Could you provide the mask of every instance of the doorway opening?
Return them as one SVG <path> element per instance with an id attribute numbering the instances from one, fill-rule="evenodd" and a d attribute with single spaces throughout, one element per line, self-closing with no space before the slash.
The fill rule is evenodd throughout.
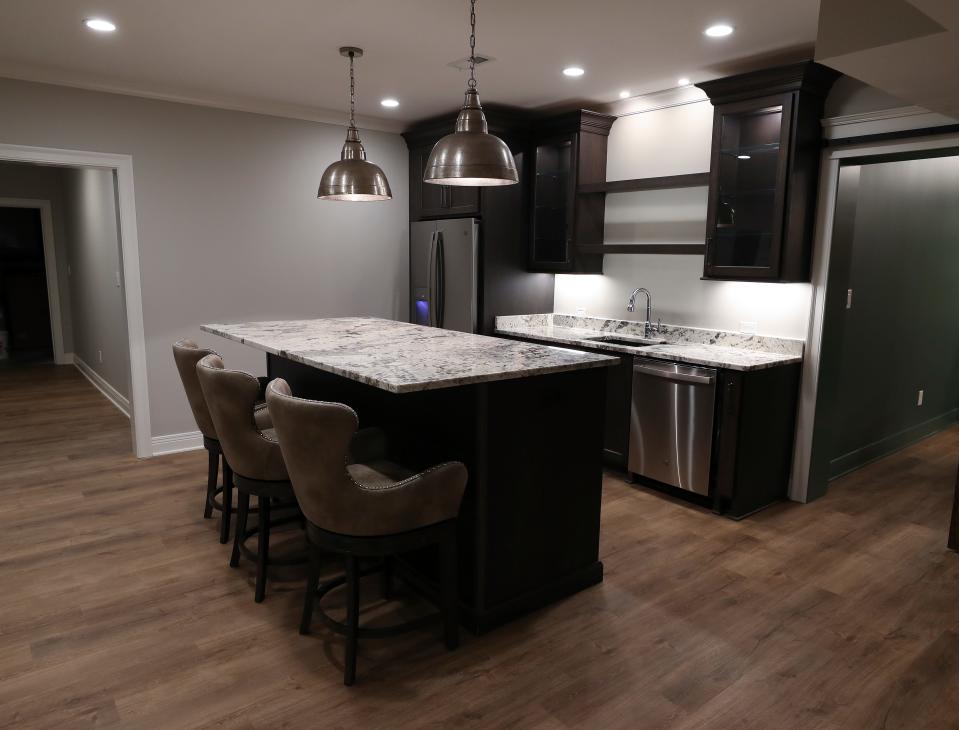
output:
<path id="1" fill-rule="evenodd" d="M 959 144 L 951 139 L 889 145 L 867 150 L 845 149 L 826 165 L 831 191 L 827 230 L 816 273 L 821 298 L 814 312 L 811 341 L 819 354 L 813 370 L 815 407 L 807 423 L 809 443 L 807 495 L 810 500 L 824 494 L 830 481 L 959 423 L 959 309 L 954 304 L 954 293 L 959 287 L 959 176 Z"/>
<path id="2" fill-rule="evenodd" d="M 7 333 L 9 363 L 49 363 L 73 365 L 110 401 L 129 418 L 134 453 L 140 458 L 152 455 L 137 238 L 131 156 L 0 144 L 0 231 L 7 230 L 23 260 L 15 275 L 0 272 L 0 304 Z M 36 214 L 39 210 L 42 256 L 36 252 Z M 38 322 L 46 324 L 46 335 L 41 337 Z M 3 211 L 19 211 L 4 219 Z M 3 272 L 13 272 L 13 267 L 5 264 Z M 45 305 L 39 304 L 41 295 L 46 297 Z M 44 276 L 37 279 L 41 264 Z M 25 313 L 32 308 L 32 318 Z"/>

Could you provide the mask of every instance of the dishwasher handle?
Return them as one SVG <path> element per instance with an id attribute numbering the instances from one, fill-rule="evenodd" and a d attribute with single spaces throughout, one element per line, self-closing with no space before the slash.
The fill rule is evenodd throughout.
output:
<path id="1" fill-rule="evenodd" d="M 702 385 L 710 385 L 714 383 L 716 379 L 716 375 L 703 375 L 692 373 L 687 373 L 677 372 L 663 368 L 639 364 L 634 364 L 634 372 L 661 378 L 667 380 Z"/>

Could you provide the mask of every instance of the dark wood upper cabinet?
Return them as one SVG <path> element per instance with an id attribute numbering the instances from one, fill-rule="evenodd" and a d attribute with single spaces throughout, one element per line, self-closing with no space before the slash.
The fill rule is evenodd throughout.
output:
<path id="1" fill-rule="evenodd" d="M 715 108 L 709 183 L 704 278 L 773 281 L 809 281 L 821 141 L 821 118 L 826 94 L 839 73 L 811 61 L 697 84 L 706 92 Z"/>
<path id="2" fill-rule="evenodd" d="M 412 147 L 410 153 L 410 196 L 411 220 L 460 217 L 468 217 L 477 215 L 480 208 L 480 190 L 476 187 L 452 186 L 440 185 L 424 182 L 423 176 L 434 142 Z"/>
<path id="3" fill-rule="evenodd" d="M 580 185 L 605 183 L 607 139 L 615 117 L 586 110 L 578 110 L 550 118 L 539 120 L 534 124 L 531 137 L 530 214 L 529 267 L 531 271 L 574 273 L 602 273 L 603 256 L 580 248 L 602 244 L 605 201 L 602 196 L 580 194 Z"/>

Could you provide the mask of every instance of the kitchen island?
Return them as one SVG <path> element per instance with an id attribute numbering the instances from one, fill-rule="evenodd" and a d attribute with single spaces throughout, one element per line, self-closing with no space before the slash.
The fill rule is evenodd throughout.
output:
<path id="1" fill-rule="evenodd" d="M 478 633 L 601 581 L 604 570 L 598 558 L 602 468 L 605 368 L 617 364 L 619 358 L 372 318 L 348 318 L 204 325 L 203 330 L 267 352 L 267 375 L 286 379 L 297 396 L 346 403 L 357 411 L 361 426 L 378 426 L 388 434 L 390 458 L 418 471 L 446 460 L 463 461 L 470 474 L 459 518 L 461 616 L 466 627 Z M 434 591 L 433 555 L 411 555 L 406 577 L 427 595 Z"/>

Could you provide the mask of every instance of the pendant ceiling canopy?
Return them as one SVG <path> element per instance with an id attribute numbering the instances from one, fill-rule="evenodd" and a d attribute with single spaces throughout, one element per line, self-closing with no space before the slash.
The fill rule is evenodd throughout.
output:
<path id="1" fill-rule="evenodd" d="M 470 75 L 463 105 L 456 122 L 454 133 L 445 136 L 436 143 L 429 157 L 424 174 L 424 181 L 428 183 L 464 186 L 492 186 L 516 184 L 519 179 L 514 159 L 507 145 L 499 138 L 489 133 L 487 123 L 476 88 L 475 69 L 475 0 L 471 0 L 471 15 L 470 56 L 469 63 Z"/>
<path id="2" fill-rule="evenodd" d="M 363 56 L 362 49 L 351 47 L 342 47 L 339 52 L 350 59 L 350 118 L 346 139 L 341 152 L 341 159 L 329 165 L 323 173 L 318 192 L 318 199 L 341 201 L 366 201 L 389 200 L 392 196 L 388 180 L 380 167 L 366 159 L 366 154 L 355 125 L 354 115 L 355 107 L 354 58 Z"/>

